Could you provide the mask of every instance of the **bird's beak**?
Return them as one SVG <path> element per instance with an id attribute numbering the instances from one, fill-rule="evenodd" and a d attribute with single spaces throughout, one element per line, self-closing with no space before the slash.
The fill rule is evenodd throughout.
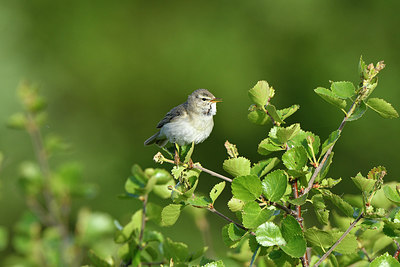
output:
<path id="1" fill-rule="evenodd" d="M 222 102 L 222 99 L 220 98 L 215 98 L 213 99 L 212 99 L 209 101 L 213 103 Z"/>

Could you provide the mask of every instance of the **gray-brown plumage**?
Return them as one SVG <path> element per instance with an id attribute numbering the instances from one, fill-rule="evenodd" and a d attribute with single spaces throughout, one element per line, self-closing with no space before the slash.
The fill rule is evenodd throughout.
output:
<path id="1" fill-rule="evenodd" d="M 185 145 L 193 142 L 197 144 L 204 141 L 208 137 L 212 130 L 213 126 L 213 117 L 216 113 L 216 102 L 220 102 L 220 100 L 216 98 L 207 89 L 198 89 L 188 96 L 188 98 L 186 102 L 170 110 L 158 124 L 157 127 L 161 130 L 144 142 L 145 145 L 149 145 L 154 143 L 161 147 L 166 145 L 168 142 L 175 143 L 179 145 Z"/>

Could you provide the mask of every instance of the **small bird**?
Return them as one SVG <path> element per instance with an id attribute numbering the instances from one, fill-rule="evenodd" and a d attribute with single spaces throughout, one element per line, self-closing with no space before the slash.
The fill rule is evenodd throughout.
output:
<path id="1" fill-rule="evenodd" d="M 193 143 L 196 144 L 200 143 L 207 139 L 211 132 L 214 124 L 213 117 L 216 113 L 216 103 L 221 101 L 221 99 L 213 97 L 215 96 L 206 89 L 198 89 L 188 96 L 188 98 L 186 102 L 175 107 L 168 112 L 163 119 L 159 122 L 157 126 L 160 130 L 144 142 L 144 145 L 149 145 L 154 143 L 161 147 L 165 146 L 168 142 L 177 144 L 181 146 Z"/>

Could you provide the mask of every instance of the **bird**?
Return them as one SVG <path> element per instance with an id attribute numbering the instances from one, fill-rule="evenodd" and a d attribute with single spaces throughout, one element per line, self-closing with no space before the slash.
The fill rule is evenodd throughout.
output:
<path id="1" fill-rule="evenodd" d="M 164 147 L 169 142 L 182 146 L 187 145 L 192 143 L 199 144 L 209 137 L 214 125 L 213 118 L 217 111 L 216 104 L 218 102 L 222 102 L 221 99 L 216 97 L 206 89 L 197 89 L 188 96 L 187 101 L 171 109 L 159 123 L 157 126 L 160 130 L 144 142 L 144 145 L 156 144 L 160 147 Z"/>

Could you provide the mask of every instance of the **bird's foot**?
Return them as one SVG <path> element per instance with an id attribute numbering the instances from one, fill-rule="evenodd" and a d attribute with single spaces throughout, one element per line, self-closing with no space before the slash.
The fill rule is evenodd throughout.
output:
<path id="1" fill-rule="evenodd" d="M 180 163 L 180 158 L 177 150 L 175 150 L 174 163 L 177 167 Z"/>
<path id="2" fill-rule="evenodd" d="M 193 169 L 194 165 L 193 161 L 190 157 L 188 164 L 188 169 Z"/>

